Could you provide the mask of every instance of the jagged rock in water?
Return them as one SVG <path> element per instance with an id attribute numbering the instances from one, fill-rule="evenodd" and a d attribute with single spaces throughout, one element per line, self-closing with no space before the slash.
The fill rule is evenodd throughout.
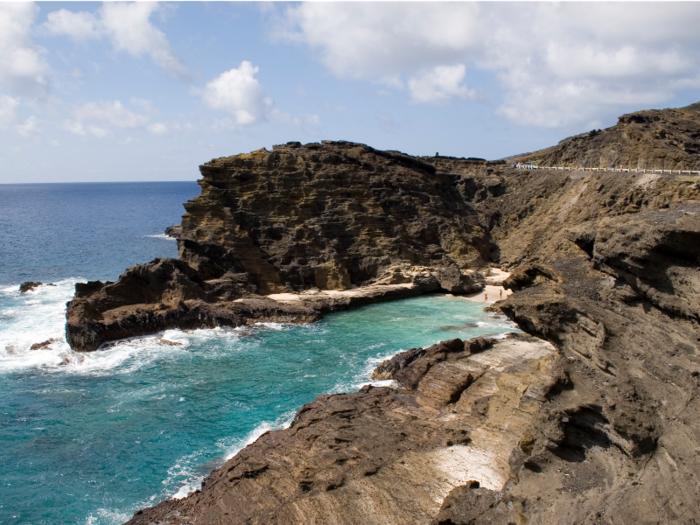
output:
<path id="1" fill-rule="evenodd" d="M 168 227 L 167 227 L 164 232 L 166 236 L 176 239 L 179 239 L 181 235 L 181 225 L 172 225 Z"/>
<path id="2" fill-rule="evenodd" d="M 22 283 L 19 288 L 20 293 L 25 293 L 29 291 L 33 290 L 38 287 L 43 285 L 43 283 L 41 282 L 36 282 L 29 281 Z"/>

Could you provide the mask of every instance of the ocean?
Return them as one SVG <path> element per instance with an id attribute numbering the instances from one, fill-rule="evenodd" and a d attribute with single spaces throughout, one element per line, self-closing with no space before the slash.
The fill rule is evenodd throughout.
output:
<path id="1" fill-rule="evenodd" d="M 305 325 L 266 323 L 238 329 L 172 330 L 152 336 L 122 341 L 108 348 L 85 354 L 72 352 L 64 340 L 65 304 L 72 297 L 75 283 L 90 280 L 115 280 L 127 267 L 159 257 L 177 257 L 176 242 L 162 234 L 167 226 L 180 222 L 184 202 L 200 193 L 195 182 L 0 185 L 0 466 L 0 523 L 107 525 L 124 523 L 137 510 L 168 498 L 182 497 L 199 487 L 203 477 L 267 430 L 288 426 L 297 410 L 320 394 L 354 391 L 369 381 L 373 367 L 396 352 L 449 339 L 512 331 L 516 328 L 504 318 L 483 312 L 483 304 L 445 295 L 434 295 L 368 306 L 330 315 L 316 323 Z M 30 279 L 47 285 L 20 295 L 19 284 Z M 31 344 L 50 341 L 45 348 L 30 350 Z"/>

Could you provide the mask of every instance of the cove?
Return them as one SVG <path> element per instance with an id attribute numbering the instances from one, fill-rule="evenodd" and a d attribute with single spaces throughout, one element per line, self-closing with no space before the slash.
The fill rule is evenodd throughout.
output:
<path id="1" fill-rule="evenodd" d="M 320 394 L 354 391 L 369 381 L 372 368 L 396 352 L 457 337 L 461 339 L 516 330 L 505 318 L 483 311 L 484 304 L 444 295 L 431 295 L 378 304 L 329 315 L 315 324 L 263 324 L 235 329 L 198 330 L 187 332 L 172 330 L 155 336 L 120 342 L 111 347 L 88 354 L 77 354 L 64 347 L 63 365 L 47 354 L 42 365 L 40 351 L 21 353 L 13 359 L 31 358 L 31 366 L 3 370 L 0 385 L 0 461 L 4 464 L 1 523 L 116 525 L 129 519 L 134 511 L 172 497 L 181 497 L 198 487 L 203 477 L 265 431 L 286 426 L 300 407 Z"/>

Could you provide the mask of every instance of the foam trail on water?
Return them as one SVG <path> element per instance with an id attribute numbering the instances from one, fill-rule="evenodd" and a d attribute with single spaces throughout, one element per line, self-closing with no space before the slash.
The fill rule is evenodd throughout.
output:
<path id="1" fill-rule="evenodd" d="M 84 281 L 80 279 L 67 279 L 51 285 L 43 285 L 22 295 L 19 291 L 19 285 L 0 288 L 0 373 L 34 369 L 40 369 L 50 372 L 99 375 L 112 372 L 117 368 L 121 372 L 133 371 L 166 354 L 175 354 L 187 347 L 191 340 L 199 342 L 232 334 L 230 330 L 197 330 L 189 334 L 176 330 L 169 330 L 161 334 L 119 341 L 105 348 L 89 353 L 73 351 L 65 340 L 65 320 L 66 302 L 73 298 L 76 282 Z M 42 347 L 32 350 L 32 345 L 45 343 Z"/>
<path id="2" fill-rule="evenodd" d="M 156 238 L 174 241 L 178 240 L 174 238 L 167 235 L 163 233 L 164 234 L 160 234 L 146 235 L 143 237 L 150 238 Z"/>
<path id="3" fill-rule="evenodd" d="M 237 440 L 231 445 L 226 445 L 226 440 L 222 440 L 218 443 L 225 448 L 224 458 L 227 460 L 235 456 L 240 450 L 253 443 L 261 436 L 268 431 L 283 429 L 290 426 L 296 414 L 296 410 L 285 413 L 272 422 L 268 421 L 264 421 L 251 431 L 243 439 Z"/>
<path id="4" fill-rule="evenodd" d="M 58 366 L 71 351 L 65 340 L 65 303 L 73 297 L 75 283 L 80 279 L 66 279 L 51 285 L 43 285 L 22 295 L 19 291 L 19 285 L 0 288 L 0 371 L 14 370 L 45 365 Z M 38 350 L 31 350 L 32 345 L 49 341 L 46 346 Z"/>

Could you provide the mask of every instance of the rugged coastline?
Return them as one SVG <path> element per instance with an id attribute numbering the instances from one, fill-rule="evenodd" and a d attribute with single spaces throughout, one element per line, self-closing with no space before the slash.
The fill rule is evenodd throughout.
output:
<path id="1" fill-rule="evenodd" d="M 75 349 L 92 350 L 104 341 L 174 326 L 215 326 L 267 319 L 310 321 L 326 312 L 375 301 L 437 291 L 470 294 L 488 285 L 489 264 L 512 272 L 504 284 L 512 293 L 488 307 L 509 316 L 527 335 L 448 342 L 400 354 L 375 370 L 375 378 L 395 380 L 394 387 L 364 388 L 358 393 L 320 397 L 300 410 L 290 428 L 266 434 L 214 472 L 193 495 L 137 512 L 130 524 L 235 523 L 411 523 L 442 524 L 607 523 L 611 524 L 698 523 L 700 435 L 697 422 L 700 411 L 700 301 L 700 180 L 686 176 L 545 170 L 520 171 L 501 162 L 435 157 L 415 158 L 344 142 L 303 145 L 296 143 L 212 161 L 202 167 L 202 195 L 187 204 L 178 243 L 180 257 L 132 267 L 115 283 L 79 285 L 68 308 L 67 339 Z M 635 155 L 629 145 L 660 154 L 676 146 L 685 162 L 698 162 L 692 148 L 666 139 L 694 133 L 700 112 L 684 109 L 627 115 L 601 136 L 628 137 L 615 143 L 622 149 L 612 162 Z M 604 162 L 611 144 L 601 142 L 597 133 L 585 139 L 586 158 Z M 661 127 L 630 138 L 629 126 Z M 548 149 L 528 156 L 547 159 Z"/>

